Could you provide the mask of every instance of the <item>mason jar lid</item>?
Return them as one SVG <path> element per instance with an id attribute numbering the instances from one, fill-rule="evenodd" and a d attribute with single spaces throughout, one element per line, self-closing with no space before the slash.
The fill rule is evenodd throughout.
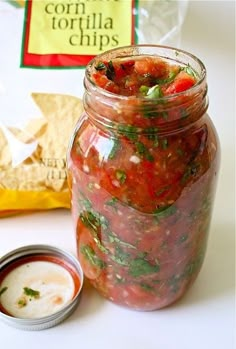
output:
<path id="1" fill-rule="evenodd" d="M 0 319 L 7 324 L 20 329 L 27 330 L 43 330 L 54 326 L 58 324 L 68 317 L 75 309 L 79 302 L 83 285 L 83 272 L 79 262 L 75 257 L 67 252 L 55 247 L 47 245 L 29 245 L 14 250 L 0 258 Z"/>

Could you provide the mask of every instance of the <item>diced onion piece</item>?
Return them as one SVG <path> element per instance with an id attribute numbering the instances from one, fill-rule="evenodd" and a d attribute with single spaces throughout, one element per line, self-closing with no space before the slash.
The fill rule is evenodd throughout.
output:
<path id="1" fill-rule="evenodd" d="M 132 155 L 129 160 L 131 161 L 129 162 L 132 162 L 136 164 L 140 163 L 140 161 L 141 161 L 139 157 L 135 155 Z"/>

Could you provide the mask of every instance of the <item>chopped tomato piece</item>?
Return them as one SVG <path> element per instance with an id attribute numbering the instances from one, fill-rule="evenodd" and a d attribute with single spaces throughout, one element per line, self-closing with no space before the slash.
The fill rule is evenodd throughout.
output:
<path id="1" fill-rule="evenodd" d="M 155 78 L 159 78 L 164 76 L 166 74 L 167 68 L 166 64 L 163 60 L 155 59 L 148 57 L 142 59 L 136 60 L 134 67 L 135 72 L 138 74 L 144 75 L 147 74 Z"/>
<path id="2" fill-rule="evenodd" d="M 195 83 L 196 82 L 194 77 L 190 75 L 183 71 L 179 73 L 175 79 L 170 85 L 170 86 L 166 88 L 165 93 L 165 95 L 169 95 L 185 91 L 192 87 Z"/>

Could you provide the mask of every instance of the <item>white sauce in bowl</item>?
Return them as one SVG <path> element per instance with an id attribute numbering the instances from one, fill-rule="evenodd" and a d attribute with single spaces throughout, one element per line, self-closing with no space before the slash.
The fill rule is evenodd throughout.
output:
<path id="1" fill-rule="evenodd" d="M 7 274 L 1 282 L 0 289 L 4 291 L 1 295 L 1 305 L 12 317 L 34 319 L 44 317 L 59 311 L 65 306 L 72 301 L 75 291 L 75 284 L 72 276 L 68 270 L 56 263 L 45 261 L 32 261 L 16 267 Z"/>

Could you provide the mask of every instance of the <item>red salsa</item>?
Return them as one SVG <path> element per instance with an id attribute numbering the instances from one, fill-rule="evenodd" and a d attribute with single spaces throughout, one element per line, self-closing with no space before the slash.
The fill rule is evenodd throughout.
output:
<path id="1" fill-rule="evenodd" d="M 215 174 L 218 169 L 217 152 L 217 139 L 212 125 L 206 113 L 205 86 L 199 82 L 201 77 L 189 64 L 183 65 L 176 61 L 148 55 L 142 56 L 95 60 L 86 78 L 85 113 L 81 118 L 73 138 L 68 161 L 69 176 L 72 194 L 72 211 L 76 227 L 78 255 L 85 274 L 92 284 L 102 295 L 118 304 L 141 310 L 152 310 L 161 308 L 172 303 L 182 296 L 195 279 L 201 267 L 205 252 L 215 185 Z"/>
<path id="2" fill-rule="evenodd" d="M 100 87 L 105 89 L 113 93 L 125 96 L 137 96 L 151 98 L 158 98 L 187 90 L 196 83 L 196 74 L 190 66 L 182 66 L 174 64 L 170 64 L 162 59 L 149 57 L 144 57 L 128 60 L 121 59 L 107 62 L 99 62 L 95 67 L 96 72 L 92 76 L 93 81 Z"/>

